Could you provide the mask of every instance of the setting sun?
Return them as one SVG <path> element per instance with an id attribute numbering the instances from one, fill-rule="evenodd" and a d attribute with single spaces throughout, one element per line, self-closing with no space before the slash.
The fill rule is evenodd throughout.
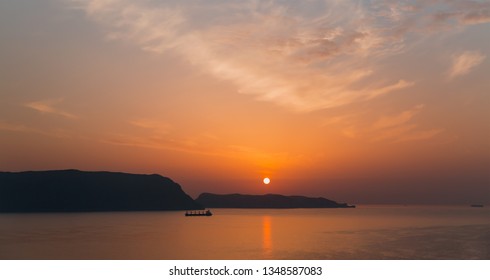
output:
<path id="1" fill-rule="evenodd" d="M 266 177 L 266 178 L 263 179 L 263 183 L 267 185 L 270 183 L 270 179 Z"/>

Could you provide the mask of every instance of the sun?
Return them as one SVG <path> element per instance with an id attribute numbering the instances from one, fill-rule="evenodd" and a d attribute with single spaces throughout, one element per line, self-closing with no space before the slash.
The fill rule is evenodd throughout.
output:
<path id="1" fill-rule="evenodd" d="M 272 181 L 267 177 L 263 179 L 263 183 L 267 185 Z"/>

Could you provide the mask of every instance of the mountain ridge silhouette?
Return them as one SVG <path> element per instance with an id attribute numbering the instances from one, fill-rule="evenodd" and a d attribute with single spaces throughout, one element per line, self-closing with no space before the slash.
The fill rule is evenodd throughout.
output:
<path id="1" fill-rule="evenodd" d="M 199 210 L 204 208 L 183 191 L 180 185 L 168 178 L 157 174 L 133 174 L 120 172 L 98 171 L 82 171 L 74 169 L 66 170 L 31 171 L 17 172 L 0 172 L 0 212 L 82 212 L 105 211 L 150 211 L 173 210 Z"/>

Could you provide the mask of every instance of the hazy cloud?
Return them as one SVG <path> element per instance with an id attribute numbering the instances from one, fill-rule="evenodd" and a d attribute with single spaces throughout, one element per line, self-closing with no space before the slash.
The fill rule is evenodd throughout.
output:
<path id="1" fill-rule="evenodd" d="M 396 142 L 401 142 L 416 141 L 427 140 L 432 138 L 444 131 L 444 129 L 434 129 L 419 131 L 412 131 L 411 133 L 403 134 L 394 141 Z"/>
<path id="2" fill-rule="evenodd" d="M 12 131 L 21 132 L 38 132 L 38 130 L 21 124 L 15 124 L 2 121 L 0 121 L 0 130 Z"/>
<path id="3" fill-rule="evenodd" d="M 438 32 L 442 30 L 454 30 L 461 26 L 486 23 L 490 22 L 490 1 L 466 0 L 426 0 L 422 1 L 404 0 L 400 1 L 384 0 L 372 1 L 377 17 L 383 17 L 389 21 L 391 25 L 389 28 L 395 36 L 403 36 L 410 32 L 425 33 Z"/>
<path id="4" fill-rule="evenodd" d="M 374 123 L 373 127 L 376 129 L 381 129 L 393 127 L 402 125 L 410 121 L 413 117 L 414 116 L 420 112 L 425 105 L 424 104 L 420 104 L 409 110 L 407 110 L 397 115 L 391 116 L 385 116 L 380 118 L 379 120 Z"/>
<path id="5" fill-rule="evenodd" d="M 460 20 L 465 23 L 468 24 L 475 24 L 486 23 L 490 22 L 490 8 L 486 7 L 488 8 L 476 11 L 473 11 L 464 15 Z M 487 6 L 490 6 L 490 4 L 487 4 Z"/>
<path id="6" fill-rule="evenodd" d="M 145 129 L 151 130 L 153 132 L 157 134 L 167 134 L 171 131 L 172 127 L 173 126 L 169 124 L 164 122 L 146 119 L 138 119 L 136 120 L 128 121 L 131 125 Z"/>
<path id="7" fill-rule="evenodd" d="M 2 121 L 0 119 L 0 130 L 17 132 L 26 133 L 32 133 L 39 134 L 51 137 L 64 138 L 72 137 L 72 135 L 66 131 L 64 130 L 58 129 L 52 130 L 54 129 L 42 129 L 22 124 L 17 123 L 13 123 Z"/>
<path id="8" fill-rule="evenodd" d="M 413 85 L 402 79 L 380 79 L 375 83 L 363 80 L 374 72 L 376 67 L 370 63 L 360 63 L 356 58 L 391 54 L 398 48 L 397 43 L 384 37 L 381 30 L 373 25 L 355 3 L 331 3 L 320 12 L 302 11 L 294 12 L 285 5 L 274 2 L 245 1 L 237 3 L 219 1 L 203 4 L 197 1 L 183 3 L 171 1 L 160 3 L 150 1 L 136 2 L 121 0 L 88 0 L 74 2 L 86 11 L 88 16 L 106 28 L 109 38 L 123 39 L 138 45 L 145 50 L 161 53 L 171 51 L 218 78 L 234 82 L 242 93 L 255 95 L 261 100 L 270 101 L 298 111 L 308 111 L 348 104 L 360 100 L 366 100 Z M 348 9 L 352 11 L 352 18 L 342 18 L 334 12 L 338 9 Z M 354 83 L 365 81 L 366 85 L 354 87 Z"/>
<path id="9" fill-rule="evenodd" d="M 445 7 L 445 9 L 441 9 L 433 14 L 433 19 L 438 22 L 448 22 L 452 20 L 456 20 L 459 24 L 468 24 L 468 25 L 485 23 L 490 22 L 490 2 L 486 1 L 477 1 L 472 0 L 468 1 L 431 1 L 434 2 L 433 6 L 438 8 Z"/>
<path id="10" fill-rule="evenodd" d="M 485 60 L 486 56 L 476 51 L 466 51 L 461 53 L 453 55 L 451 61 L 451 66 L 449 70 L 448 69 L 448 74 L 449 78 L 453 78 L 459 76 L 466 75 L 473 69 L 479 65 Z"/>
<path id="11" fill-rule="evenodd" d="M 76 6 L 84 10 L 89 18 L 101 24 L 111 39 L 121 39 L 137 45 L 144 50 L 160 53 L 170 52 L 180 56 L 200 69 L 221 79 L 233 82 L 241 93 L 256 95 L 259 100 L 269 101 L 299 111 L 309 111 L 345 105 L 354 102 L 368 100 L 412 86 L 414 83 L 401 77 L 390 77 L 379 72 L 380 59 L 403 53 L 407 43 L 406 36 L 427 36 L 426 32 L 444 28 L 448 30 L 455 25 L 473 24 L 485 22 L 488 15 L 488 4 L 477 1 L 322 1 L 309 1 L 307 6 L 296 2 L 262 1 L 164 1 L 94 0 L 73 0 Z M 349 11 L 349 16 L 338 11 Z"/>
<path id="12" fill-rule="evenodd" d="M 421 128 L 416 123 L 414 119 L 426 107 L 425 104 L 419 104 L 409 109 L 396 114 L 379 116 L 375 121 L 363 121 L 365 116 L 373 113 L 371 112 L 366 112 L 362 114 L 354 114 L 337 117 L 326 121 L 324 125 L 334 125 L 341 127 L 340 132 L 344 137 L 355 139 L 369 139 L 373 142 L 388 142 L 395 143 L 412 141 L 427 140 L 432 138 L 445 130 L 441 128 L 431 128 L 427 129 Z"/>
<path id="13" fill-rule="evenodd" d="M 372 135 L 372 141 L 388 141 L 396 143 L 401 142 L 424 140 L 430 139 L 444 131 L 444 129 L 439 128 L 435 129 L 423 130 L 418 129 L 418 126 L 412 122 L 414 117 L 422 111 L 425 105 L 421 104 L 395 115 L 381 117 L 373 124 L 370 132 Z"/>
<path id="14" fill-rule="evenodd" d="M 62 100 L 50 100 L 46 101 L 40 101 L 30 102 L 23 105 L 38 112 L 43 113 L 52 114 L 60 116 L 67 118 L 74 119 L 78 118 L 79 117 L 75 115 L 55 107 L 57 104 L 61 103 Z"/>
<path id="15" fill-rule="evenodd" d="M 131 133 L 113 133 L 108 136 L 103 136 L 101 142 L 113 145 L 138 147 L 163 150 L 170 150 L 207 155 L 220 155 L 220 145 L 218 145 L 217 138 L 210 137 L 206 134 L 201 134 L 197 136 L 189 136 L 183 135 L 175 128 L 170 124 L 160 120 L 152 119 L 136 119 L 127 122 L 132 126 Z M 135 131 L 134 128 L 140 128 Z"/>
<path id="16" fill-rule="evenodd" d="M 138 147 L 162 150 L 171 150 L 192 153 L 207 155 L 218 155 L 217 151 L 214 148 L 208 147 L 204 145 L 198 146 L 193 142 L 189 140 L 181 139 L 176 139 L 173 137 L 163 137 L 160 135 L 138 136 L 131 135 L 127 134 L 113 134 L 108 137 L 102 138 L 101 142 L 108 144 L 122 146 Z"/>

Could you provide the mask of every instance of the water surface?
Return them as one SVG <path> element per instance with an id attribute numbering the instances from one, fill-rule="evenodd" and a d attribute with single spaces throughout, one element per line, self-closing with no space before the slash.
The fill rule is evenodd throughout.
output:
<path id="1" fill-rule="evenodd" d="M 82 213 L 17 214 L 0 214 L 0 259 L 490 259 L 490 209 L 452 206 L 362 206 L 351 209 L 213 209 L 214 217 L 184 217 L 183 212 L 128 212 Z"/>

